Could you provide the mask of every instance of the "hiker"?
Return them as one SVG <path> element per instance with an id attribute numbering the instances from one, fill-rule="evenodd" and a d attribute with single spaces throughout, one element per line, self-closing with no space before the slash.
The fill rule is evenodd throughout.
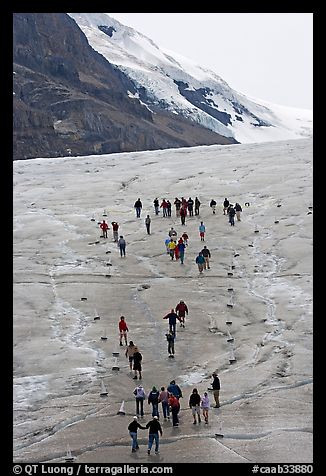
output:
<path id="1" fill-rule="evenodd" d="M 136 347 L 133 342 L 134 341 L 130 341 L 129 344 L 126 349 L 125 353 L 126 359 L 128 356 L 129 362 L 130 371 L 132 371 L 133 357 Z"/>
<path id="2" fill-rule="evenodd" d="M 229 200 L 226 198 L 225 197 L 223 204 L 223 214 L 225 215 L 228 208 L 230 204 Z"/>
<path id="3" fill-rule="evenodd" d="M 146 427 L 141 426 L 136 415 L 135 417 L 134 415 L 133 420 L 128 426 L 129 433 L 132 439 L 132 452 L 136 452 L 139 448 L 138 442 L 137 439 L 137 432 L 138 428 L 146 430 Z"/>
<path id="4" fill-rule="evenodd" d="M 239 203 L 235 203 L 234 209 L 236 213 L 237 219 L 237 221 L 241 221 L 240 214 L 242 212 L 242 208 L 240 204 Z"/>
<path id="5" fill-rule="evenodd" d="M 120 346 L 123 346 L 122 341 L 123 337 L 125 341 L 125 345 L 129 345 L 127 343 L 127 333 L 129 330 L 125 320 L 125 317 L 123 316 L 120 317 L 119 326 L 120 342 Z"/>
<path id="6" fill-rule="evenodd" d="M 210 206 L 212 209 L 213 214 L 217 213 L 216 212 L 216 206 L 217 204 L 215 200 L 213 198 L 210 202 Z"/>
<path id="7" fill-rule="evenodd" d="M 217 372 L 214 372 L 212 375 L 213 379 L 214 379 L 211 385 L 212 385 L 213 393 L 215 401 L 215 407 L 213 408 L 219 408 L 220 406 L 219 398 L 220 386 L 220 380 L 217 374 Z"/>
<path id="8" fill-rule="evenodd" d="M 186 211 L 185 207 L 181 206 L 179 213 L 181 221 L 181 224 L 184 225 L 185 225 L 186 221 Z"/>
<path id="9" fill-rule="evenodd" d="M 108 225 L 105 220 L 104 218 L 100 225 L 100 227 L 102 231 L 103 235 L 102 233 L 101 237 L 105 238 L 109 237 L 107 235 L 107 230 L 109 229 Z"/>
<path id="10" fill-rule="evenodd" d="M 159 395 L 159 402 L 160 402 L 162 406 L 163 416 L 165 421 L 170 418 L 170 414 L 169 405 L 168 401 L 169 393 L 165 388 L 166 387 L 162 386 Z"/>
<path id="11" fill-rule="evenodd" d="M 197 388 L 194 388 L 191 395 L 190 394 L 189 403 L 189 407 L 191 408 L 194 421 L 193 420 L 193 424 L 197 424 L 196 418 L 196 414 L 198 419 L 198 423 L 201 423 L 200 412 L 200 408 L 201 398 L 198 392 Z"/>
<path id="12" fill-rule="evenodd" d="M 142 206 L 142 203 L 139 197 L 135 202 L 134 207 L 136 211 L 136 217 L 139 218 L 140 218 Z"/>
<path id="13" fill-rule="evenodd" d="M 204 224 L 203 221 L 201 221 L 198 230 L 199 228 L 199 232 L 201 241 L 204 241 L 205 233 L 206 229 Z"/>
<path id="14" fill-rule="evenodd" d="M 185 327 L 185 317 L 186 313 L 188 316 L 188 308 L 184 301 L 182 300 L 180 300 L 175 309 L 175 310 L 178 315 L 180 322 L 180 327 L 186 328 Z"/>
<path id="15" fill-rule="evenodd" d="M 186 246 L 182 238 L 181 237 L 178 241 L 178 243 L 176 249 L 178 249 L 178 255 L 180 259 L 180 264 L 184 265 L 184 258 L 185 250 Z"/>
<path id="16" fill-rule="evenodd" d="M 235 212 L 236 214 L 234 207 L 233 209 L 233 205 L 230 205 L 228 208 L 229 222 L 231 226 L 234 226 L 234 220 Z"/>
<path id="17" fill-rule="evenodd" d="M 155 454 L 159 454 L 159 432 L 161 436 L 163 435 L 162 428 L 158 420 L 158 416 L 154 416 L 152 420 L 146 424 L 146 428 L 149 428 L 148 449 L 147 452 L 149 456 L 154 440 L 155 442 Z"/>
<path id="18" fill-rule="evenodd" d="M 183 396 L 180 386 L 176 384 L 175 380 L 172 380 L 167 388 L 167 391 L 175 396 L 178 400 L 183 397 Z"/>
<path id="19" fill-rule="evenodd" d="M 169 253 L 172 261 L 174 259 L 176 244 L 176 242 L 171 238 L 167 246 L 169 250 Z"/>
<path id="20" fill-rule="evenodd" d="M 165 334 L 168 344 L 168 350 L 169 358 L 174 358 L 174 354 L 175 352 L 174 348 L 175 334 L 171 331 L 169 331 L 169 332 Z"/>
<path id="21" fill-rule="evenodd" d="M 165 240 L 166 253 L 169 254 L 170 254 L 169 246 L 168 246 L 171 240 L 170 236 L 169 238 L 168 236 Z"/>
<path id="22" fill-rule="evenodd" d="M 199 252 L 198 256 L 197 256 L 195 261 L 196 261 L 199 271 L 202 275 L 203 268 L 204 270 L 205 259 L 201 252 Z"/>
<path id="23" fill-rule="evenodd" d="M 137 371 L 139 375 L 139 379 L 142 379 L 142 364 L 141 366 L 142 359 L 142 355 L 139 351 L 138 347 L 136 346 L 134 350 L 135 350 L 134 354 L 133 355 L 133 369 L 135 373 L 133 379 L 137 379 Z"/>
<path id="24" fill-rule="evenodd" d="M 194 202 L 192 198 L 190 196 L 187 203 L 187 207 L 189 212 L 189 216 L 193 216 L 193 208 Z"/>
<path id="25" fill-rule="evenodd" d="M 113 238 L 114 242 L 118 242 L 118 234 L 119 224 L 116 222 L 111 222 L 113 234 Z"/>
<path id="26" fill-rule="evenodd" d="M 189 237 L 187 233 L 185 231 L 182 235 L 182 239 L 183 239 L 185 245 L 188 246 L 188 241 Z"/>
<path id="27" fill-rule="evenodd" d="M 208 424 L 208 415 L 210 406 L 210 402 L 207 391 L 206 393 L 205 391 L 203 395 L 201 398 L 201 405 L 203 416 L 205 420 L 205 424 Z"/>
<path id="28" fill-rule="evenodd" d="M 197 215 L 199 215 L 199 210 L 201 203 L 198 198 L 199 197 L 195 197 L 195 215 L 199 216 Z"/>
<path id="29" fill-rule="evenodd" d="M 167 217 L 168 215 L 167 211 L 168 207 L 168 203 L 167 202 L 164 198 L 160 206 L 163 210 L 163 217 Z"/>
<path id="30" fill-rule="evenodd" d="M 151 219 L 149 215 L 148 214 L 145 220 L 145 224 L 147 232 L 147 234 L 150 234 L 150 229 Z"/>
<path id="31" fill-rule="evenodd" d="M 206 245 L 205 245 L 201 252 L 205 260 L 204 267 L 204 269 L 210 269 L 209 262 L 209 260 L 211 256 L 210 250 L 208 249 Z"/>
<path id="32" fill-rule="evenodd" d="M 159 202 L 158 198 L 155 198 L 153 202 L 154 205 L 155 215 L 158 215 L 159 213 Z"/>
<path id="33" fill-rule="evenodd" d="M 177 426 L 179 425 L 179 421 L 178 414 L 180 410 L 180 404 L 179 400 L 176 396 L 171 393 L 169 393 L 168 403 L 172 414 L 172 422 L 173 426 Z"/>
<path id="34" fill-rule="evenodd" d="M 176 243 L 176 245 L 174 249 L 174 256 L 177 262 L 178 259 L 179 260 L 180 255 L 179 246 L 178 247 L 179 243 L 180 242 Z"/>
<path id="35" fill-rule="evenodd" d="M 174 203 L 176 210 L 176 217 L 179 217 L 180 215 L 181 200 L 180 199 L 176 197 Z"/>
<path id="36" fill-rule="evenodd" d="M 170 201 L 168 199 L 167 202 L 167 213 L 168 217 L 171 217 L 172 205 Z"/>
<path id="37" fill-rule="evenodd" d="M 177 319 L 180 320 L 178 316 L 174 311 L 174 309 L 171 309 L 170 313 L 163 317 L 163 319 L 168 319 L 169 321 L 169 330 L 173 332 L 174 335 L 176 335 L 176 323 Z"/>
<path id="38" fill-rule="evenodd" d="M 135 395 L 136 407 L 136 411 L 137 417 L 141 416 L 142 418 L 144 415 L 143 404 L 146 397 L 146 395 L 143 386 L 140 384 L 134 389 L 133 394 Z"/>
<path id="39" fill-rule="evenodd" d="M 156 416 L 159 418 L 159 412 L 158 408 L 159 400 L 159 392 L 155 386 L 153 386 L 151 391 L 149 392 L 148 397 L 148 404 L 152 404 L 152 415 L 153 417 Z"/>
<path id="40" fill-rule="evenodd" d="M 121 235 L 117 243 L 120 251 L 120 255 L 121 257 L 125 257 L 126 255 L 126 242 L 122 235 Z"/>
<path id="41" fill-rule="evenodd" d="M 176 243 L 177 236 L 177 232 L 172 226 L 168 233 L 169 237 L 173 239 Z"/>

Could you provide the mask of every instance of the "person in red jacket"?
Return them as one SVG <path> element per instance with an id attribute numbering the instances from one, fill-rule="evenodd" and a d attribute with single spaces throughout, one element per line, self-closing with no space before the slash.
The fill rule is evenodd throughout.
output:
<path id="1" fill-rule="evenodd" d="M 120 319 L 119 323 L 120 341 L 120 346 L 122 346 L 122 339 L 124 338 L 126 346 L 127 344 L 128 346 L 127 339 L 127 333 L 129 330 L 125 320 L 124 316 L 121 316 Z"/>
<path id="2" fill-rule="evenodd" d="M 103 238 L 107 238 L 108 237 L 107 234 L 107 230 L 109 229 L 108 225 L 104 219 L 103 219 L 102 223 L 101 221 L 100 227 L 102 231 L 103 235 L 102 236 Z"/>
<path id="3" fill-rule="evenodd" d="M 184 301 L 182 300 L 180 300 L 175 309 L 180 321 L 180 327 L 186 328 L 185 327 L 185 319 L 186 313 L 188 316 L 188 308 Z"/>
<path id="4" fill-rule="evenodd" d="M 114 242 L 118 242 L 118 236 L 119 224 L 116 222 L 111 222 L 112 227 L 113 235 Z"/>

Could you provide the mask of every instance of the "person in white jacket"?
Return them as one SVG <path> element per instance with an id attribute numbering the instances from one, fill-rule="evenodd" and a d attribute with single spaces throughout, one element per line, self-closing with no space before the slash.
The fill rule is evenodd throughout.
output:
<path id="1" fill-rule="evenodd" d="M 207 391 L 206 393 L 205 391 L 203 395 L 201 398 L 201 405 L 203 416 L 205 420 L 205 424 L 208 424 L 208 414 L 210 407 L 210 402 Z"/>

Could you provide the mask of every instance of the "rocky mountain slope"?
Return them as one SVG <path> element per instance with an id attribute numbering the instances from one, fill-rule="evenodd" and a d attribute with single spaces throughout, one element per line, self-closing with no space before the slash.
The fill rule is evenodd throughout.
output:
<path id="1" fill-rule="evenodd" d="M 65 13 L 14 13 L 13 19 L 13 159 L 98 154 L 202 145 L 236 143 L 235 139 L 225 137 L 183 117 L 177 116 L 170 111 L 157 108 L 151 110 L 139 100 L 134 82 L 119 69 L 91 47 L 86 37 L 73 19 Z"/>

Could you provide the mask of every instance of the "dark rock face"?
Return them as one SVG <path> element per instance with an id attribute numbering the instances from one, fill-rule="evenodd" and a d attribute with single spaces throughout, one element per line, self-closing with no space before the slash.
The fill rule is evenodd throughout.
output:
<path id="1" fill-rule="evenodd" d="M 63 13 L 15 13 L 13 25 L 13 59 L 14 63 L 13 84 L 13 144 L 14 160 L 26 158 L 97 154 L 201 145 L 237 143 L 234 139 L 226 138 L 184 119 L 167 112 L 157 110 L 154 114 L 135 98 L 129 96 L 137 92 L 133 83 L 120 71 L 90 47 L 85 36 L 72 18 Z M 106 33 L 112 35 L 113 31 Z"/>

